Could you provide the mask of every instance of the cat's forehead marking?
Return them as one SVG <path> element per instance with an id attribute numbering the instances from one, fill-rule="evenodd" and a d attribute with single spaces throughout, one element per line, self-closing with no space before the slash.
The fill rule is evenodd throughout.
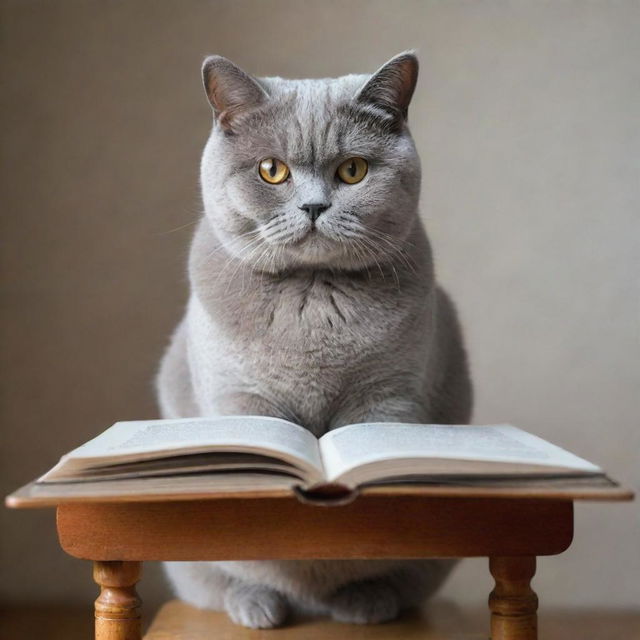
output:
<path id="1" fill-rule="evenodd" d="M 287 160 L 293 164 L 316 167 L 345 153 L 351 133 L 349 123 L 340 117 L 340 107 L 352 100 L 360 86 L 366 81 L 367 76 L 347 76 L 339 78 L 316 80 L 295 80 L 265 79 L 264 81 L 270 91 L 275 111 L 277 133 Z"/>

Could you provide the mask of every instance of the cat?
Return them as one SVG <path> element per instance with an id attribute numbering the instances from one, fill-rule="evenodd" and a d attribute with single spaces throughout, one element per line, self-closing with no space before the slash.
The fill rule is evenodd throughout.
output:
<path id="1" fill-rule="evenodd" d="M 301 424 L 318 436 L 331 429 L 355 422 L 468 423 L 472 404 L 472 389 L 461 331 L 453 304 L 435 283 L 430 245 L 418 214 L 421 166 L 407 123 L 408 109 L 417 80 L 418 60 L 411 51 L 394 56 L 373 75 L 349 75 L 332 79 L 253 78 L 223 56 L 208 57 L 203 64 L 204 87 L 213 111 L 213 127 L 202 156 L 201 181 L 204 211 L 190 249 L 189 270 L 191 293 L 184 318 L 177 327 L 160 367 L 157 383 L 160 408 L 164 418 L 241 414 L 275 416 Z M 282 625 L 292 607 L 313 610 L 350 623 L 377 623 L 395 618 L 401 609 L 420 603 L 443 583 L 453 563 L 445 560 L 321 560 L 291 561 L 167 563 L 165 569 L 178 597 L 200 608 L 225 609 L 235 623 L 258 629 Z"/>

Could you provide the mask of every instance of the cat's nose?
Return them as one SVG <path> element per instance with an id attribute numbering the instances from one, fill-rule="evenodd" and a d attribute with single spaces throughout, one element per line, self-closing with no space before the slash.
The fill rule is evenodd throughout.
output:
<path id="1" fill-rule="evenodd" d="M 313 203 L 309 204 L 300 205 L 299 209 L 304 210 L 310 217 L 313 222 L 326 210 L 331 206 L 331 203 Z"/>

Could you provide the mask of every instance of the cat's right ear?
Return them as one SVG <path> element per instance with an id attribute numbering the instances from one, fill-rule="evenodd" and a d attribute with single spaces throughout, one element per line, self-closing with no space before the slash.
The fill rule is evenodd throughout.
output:
<path id="1" fill-rule="evenodd" d="M 260 106 L 269 96 L 256 80 L 230 61 L 222 56 L 210 56 L 205 59 L 202 68 L 203 82 L 206 94 L 213 109 L 216 120 L 225 131 L 233 131 L 233 121 L 242 113 Z"/>
<path id="2" fill-rule="evenodd" d="M 388 115 L 393 123 L 401 125 L 408 118 L 408 109 L 417 82 L 419 65 L 417 57 L 413 51 L 407 51 L 394 57 L 386 63 L 376 72 L 372 76 L 357 94 L 356 99 L 360 102 L 372 105 Z"/>

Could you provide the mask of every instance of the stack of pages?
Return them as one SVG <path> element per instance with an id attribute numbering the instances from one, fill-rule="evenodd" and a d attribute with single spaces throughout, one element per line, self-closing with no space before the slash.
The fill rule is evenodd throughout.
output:
<path id="1" fill-rule="evenodd" d="M 117 491 L 117 485 L 147 489 L 151 486 L 169 488 L 181 483 L 215 492 L 233 491 L 239 488 L 256 490 L 289 488 L 301 491 L 352 491 L 363 486 L 409 484 L 475 486 L 524 483 L 534 481 L 551 483 L 568 479 L 605 479 L 600 468 L 538 437 L 512 426 L 435 425 L 392 423 L 367 423 L 344 426 L 328 432 L 318 439 L 303 427 L 280 419 L 254 416 L 233 417 L 119 422 L 94 439 L 65 455 L 55 467 L 39 479 L 37 486 L 53 495 L 99 495 Z"/>

